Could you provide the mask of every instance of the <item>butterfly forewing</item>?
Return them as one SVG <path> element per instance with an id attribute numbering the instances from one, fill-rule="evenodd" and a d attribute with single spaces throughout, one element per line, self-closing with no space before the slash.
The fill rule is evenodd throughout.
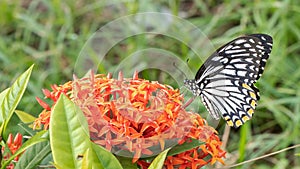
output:
<path id="1" fill-rule="evenodd" d="M 251 118 L 259 98 L 259 90 L 253 85 L 262 75 L 267 60 L 270 54 L 272 47 L 272 39 L 269 35 L 261 34 L 253 34 L 237 38 L 221 47 L 207 59 L 203 65 L 201 66 L 196 75 L 195 80 L 191 80 L 185 85 L 188 85 L 195 83 L 193 89 L 189 86 L 188 87 L 193 90 L 197 90 L 198 92 L 192 91 L 196 95 L 200 95 L 203 102 L 208 111 L 215 119 L 219 118 L 218 114 L 221 113 L 223 118 L 226 120 L 228 125 L 238 127 Z"/>
<path id="2" fill-rule="evenodd" d="M 243 80 L 247 83 L 255 83 L 260 77 L 263 72 L 265 65 L 266 61 L 268 58 L 272 48 L 272 38 L 268 35 L 260 34 L 247 35 L 249 36 L 240 37 L 230 42 L 218 49 L 215 53 L 210 56 L 204 64 L 200 68 L 196 75 L 196 81 L 200 83 L 202 79 L 208 76 L 213 76 L 216 74 L 224 74 L 230 78 L 235 78 Z M 213 67 L 221 67 L 223 68 L 216 72 L 210 71 L 206 68 Z"/>

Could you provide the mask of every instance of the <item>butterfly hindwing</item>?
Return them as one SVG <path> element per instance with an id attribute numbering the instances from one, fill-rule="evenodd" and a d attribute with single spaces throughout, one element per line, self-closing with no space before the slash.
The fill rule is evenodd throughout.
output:
<path id="1" fill-rule="evenodd" d="M 209 112 L 213 117 L 213 118 L 218 119 L 219 112 L 221 113 L 222 117 L 226 120 L 228 125 L 232 126 L 237 127 L 244 123 L 245 121 L 249 120 L 252 116 L 258 100 L 259 100 L 259 91 L 254 85 L 250 85 L 238 80 L 227 80 L 226 84 L 221 80 L 213 82 L 214 87 L 207 87 L 202 90 L 200 96 L 205 106 Z M 216 84 L 220 81 L 220 85 Z M 207 86 L 213 86 L 208 84 Z"/>
<path id="2" fill-rule="evenodd" d="M 230 86 L 231 89 L 227 91 L 227 96 L 222 96 L 209 94 L 206 96 L 214 98 L 215 102 L 214 103 L 217 108 L 219 112 L 221 112 L 222 116 L 226 121 L 229 126 L 239 127 L 241 125 L 252 117 L 255 108 L 257 103 L 258 97 L 257 98 L 258 93 L 250 86 L 242 82 L 236 82 L 240 84 L 240 86 Z M 230 87 L 226 86 L 224 90 L 225 90 Z"/>
<path id="3" fill-rule="evenodd" d="M 220 113 L 226 121 L 228 125 L 236 127 L 240 126 L 252 117 L 254 110 L 259 99 L 259 90 L 253 85 L 262 75 L 267 60 L 270 54 L 272 47 L 272 37 L 264 34 L 253 34 L 237 38 L 221 47 L 207 59 L 198 71 L 194 80 L 186 80 L 185 83 L 193 92 L 195 96 L 199 94 L 205 106 L 214 119 L 218 119 Z"/>

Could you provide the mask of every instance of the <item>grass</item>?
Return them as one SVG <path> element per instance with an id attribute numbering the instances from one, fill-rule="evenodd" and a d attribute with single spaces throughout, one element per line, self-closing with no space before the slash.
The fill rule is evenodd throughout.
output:
<path id="1" fill-rule="evenodd" d="M 210 48 L 201 48 L 192 43 L 186 44 L 173 37 L 140 34 L 126 38 L 111 48 L 99 68 L 101 72 L 114 72 L 118 65 L 129 56 L 134 56 L 135 52 L 145 50 L 151 47 L 171 52 L 184 62 L 189 59 L 187 64 L 193 73 L 188 75 L 193 76 L 203 62 L 195 55 L 199 52 L 204 59 L 216 48 L 238 36 L 243 34 L 260 32 L 272 35 L 274 39 L 274 44 L 272 52 L 262 77 L 257 84 L 261 92 L 261 99 L 258 103 L 258 107 L 252 120 L 244 127 L 236 130 L 232 129 L 227 146 L 228 154 L 228 163 L 234 163 L 250 159 L 300 143 L 300 23 L 300 3 L 296 0 L 288 0 L 278 1 L 274 0 L 260 1 L 226 1 L 222 3 L 211 1 L 170 1 L 164 0 L 151 2 L 147 1 L 82 1 L 58 1 L 30 0 L 21 2 L 17 1 L 1 0 L 0 5 L 0 68 L 0 87 L 1 91 L 8 87 L 17 76 L 32 64 L 36 65 L 27 91 L 22 103 L 18 109 L 37 115 L 40 111 L 35 100 L 34 96 L 42 97 L 41 88 L 50 88 L 50 84 L 61 84 L 72 79 L 73 70 L 81 48 L 92 34 L 98 29 L 108 23 L 123 16 L 143 12 L 166 12 L 183 18 L 202 30 L 209 38 L 214 46 Z M 300 149 L 298 148 L 283 153 L 241 166 L 240 168 L 258 168 L 262 169 L 275 168 L 296 168 L 300 166 L 299 156 L 294 155 L 300 153 Z M 147 79 L 156 80 L 175 86 L 182 86 L 167 73 L 154 68 L 141 72 L 142 76 Z M 186 29 L 187 25 L 177 28 L 173 33 L 180 34 Z M 149 67 L 151 60 L 142 60 L 139 64 Z M 218 128 L 219 134 L 223 135 L 224 125 Z M 130 71 L 134 70 L 125 64 L 124 70 Z M 166 26 L 168 22 L 158 24 L 159 28 Z M 190 38 L 187 34 L 183 33 L 182 38 Z M 182 64 L 178 68 L 185 70 Z M 114 33 L 107 36 L 113 37 Z M 202 111 L 203 116 L 207 113 Z"/>

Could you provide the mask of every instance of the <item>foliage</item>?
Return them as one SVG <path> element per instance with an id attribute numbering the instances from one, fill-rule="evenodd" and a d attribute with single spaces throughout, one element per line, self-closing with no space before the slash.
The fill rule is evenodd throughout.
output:
<path id="1" fill-rule="evenodd" d="M 139 12 L 153 11 L 170 13 L 190 21 L 204 32 L 210 39 L 216 48 L 242 34 L 259 32 L 271 34 L 275 43 L 265 71 L 258 83 L 261 94 L 261 99 L 258 103 L 258 107 L 252 120 L 240 130 L 231 130 L 226 148 L 231 156 L 232 162 L 228 161 L 227 163 L 236 163 L 237 159 L 241 161 L 254 158 L 286 147 L 290 145 L 299 144 L 300 120 L 300 60 L 298 56 L 300 52 L 300 4 L 298 0 L 236 1 L 203 1 L 199 0 L 189 1 L 96 1 L 92 0 L 86 1 L 45 1 L 39 0 L 19 1 L 1 0 L 0 5 L 1 24 L 0 37 L 0 87 L 1 91 L 9 87 L 14 79 L 32 64 L 35 63 L 35 70 L 32 75 L 22 101 L 18 104 L 18 109 L 31 114 L 36 117 L 42 110 L 33 96 L 42 96 L 41 88 L 45 88 L 54 83 L 62 83 L 71 80 L 73 68 L 81 48 L 89 37 L 100 27 L 117 18 Z M 156 36 L 146 40 L 141 34 L 124 40 L 110 51 L 105 60 L 105 66 L 101 65 L 99 69 L 103 72 L 114 72 L 117 62 L 125 58 L 137 49 L 142 49 L 148 47 L 158 47 L 174 53 L 181 59 L 185 61 L 189 58 L 188 64 L 195 74 L 202 62 L 187 45 L 168 37 Z M 255 161 L 255 168 L 273 168 L 277 165 L 293 167 L 300 165 L 299 156 L 293 155 L 300 153 L 298 148 L 266 159 Z M 163 72 L 151 69 L 140 73 L 144 78 L 158 81 L 175 86 L 181 86 Z M 21 123 L 14 113 L 6 127 L 22 133 L 27 133 L 31 136 L 36 134 L 24 125 L 16 125 Z M 31 151 L 41 150 L 42 146 L 36 146 L 44 142 L 30 147 Z M 217 129 L 221 136 L 224 132 L 224 125 L 220 125 Z M 212 52 L 205 49 L 201 49 L 205 58 Z M 240 167 L 243 168 L 254 168 L 254 162 Z M 200 111 L 204 115 L 206 110 L 201 106 Z M 5 132 L 4 139 L 8 137 L 9 131 Z M 45 150 L 44 156 L 51 159 Z"/>

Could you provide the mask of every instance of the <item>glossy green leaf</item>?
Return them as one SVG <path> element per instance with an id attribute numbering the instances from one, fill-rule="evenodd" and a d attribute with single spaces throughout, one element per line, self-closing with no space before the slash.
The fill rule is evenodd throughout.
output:
<path id="1" fill-rule="evenodd" d="M 7 125 L 9 120 L 13 114 L 19 102 L 20 101 L 27 86 L 27 84 L 33 68 L 33 64 L 32 66 L 21 75 L 20 75 L 10 88 L 8 90 L 0 106 L 0 126 L 1 124 L 0 133 L 2 137 L 3 132 L 5 129 Z"/>
<path id="2" fill-rule="evenodd" d="M 137 165 L 137 163 L 132 163 L 132 158 L 121 156 L 117 156 L 117 158 L 124 169 L 126 169 L 130 168 L 134 169 L 138 168 Z"/>
<path id="3" fill-rule="evenodd" d="M 53 164 L 53 166 L 57 169 L 65 169 L 63 167 L 57 164 Z"/>
<path id="4" fill-rule="evenodd" d="M 28 169 L 37 168 L 37 167 L 44 158 L 48 156 L 48 155 L 51 151 L 50 145 L 49 141 L 44 141 L 46 142 L 41 142 L 34 145 L 26 150 L 22 155 L 14 168 L 15 169 Z"/>
<path id="5" fill-rule="evenodd" d="M 15 110 L 15 112 L 16 114 L 23 123 L 29 123 L 33 122 L 36 118 L 33 116 L 23 111 L 17 110 Z"/>
<path id="6" fill-rule="evenodd" d="M 91 169 L 92 168 L 91 164 L 92 165 L 90 161 L 91 159 L 91 152 L 89 148 L 88 148 L 84 154 L 83 155 L 82 164 L 81 169 Z"/>
<path id="7" fill-rule="evenodd" d="M 23 111 L 17 110 L 15 110 L 15 112 L 16 114 L 23 123 L 19 124 L 20 127 L 24 129 L 27 133 L 33 133 L 30 131 L 28 131 L 28 128 L 33 129 L 33 125 L 34 127 L 33 123 L 36 118 L 36 117 L 33 116 L 28 113 L 27 113 Z M 39 125 L 38 127 L 34 128 L 37 130 L 41 129 Z M 24 126 L 22 125 L 26 124 L 26 126 Z M 27 128 L 24 128 L 25 127 Z"/>
<path id="8" fill-rule="evenodd" d="M 52 153 L 50 153 L 40 162 L 40 166 L 46 166 L 54 164 L 53 163 L 53 158 Z M 49 143 L 50 148 L 51 150 L 50 141 Z"/>
<path id="9" fill-rule="evenodd" d="M 12 160 L 17 156 L 24 152 L 25 150 L 34 145 L 41 142 L 49 140 L 48 139 L 48 131 L 41 131 L 39 132 L 31 138 L 24 143 L 17 151 L 16 153 L 11 156 L 10 157 L 1 167 L 1 169 L 5 169 L 6 167 L 10 162 Z"/>
<path id="10" fill-rule="evenodd" d="M 49 127 L 50 135 L 50 143 L 52 151 L 53 158 L 55 165 L 64 168 L 81 168 L 81 160 L 77 156 L 82 156 L 85 152 L 90 146 L 90 142 L 85 123 L 85 118 L 80 117 L 81 112 L 79 108 L 71 101 L 65 96 L 61 95 L 59 99 L 53 109 L 50 119 L 50 129 Z"/>
<path id="11" fill-rule="evenodd" d="M 110 152 L 104 148 L 92 142 L 91 143 L 91 147 L 94 153 L 93 157 L 94 161 L 93 163 L 96 164 L 101 164 L 101 166 L 105 169 L 123 169 L 123 168 L 116 157 Z"/>
<path id="12" fill-rule="evenodd" d="M 6 89 L 0 93 L 0 105 L 2 105 L 2 103 L 6 95 L 10 88 L 8 88 Z"/>
<path id="13" fill-rule="evenodd" d="M 37 131 L 32 129 L 33 125 L 34 124 L 27 125 L 29 124 L 21 123 L 20 123 L 19 122 L 18 127 L 25 131 L 28 135 L 33 136 L 34 136 L 36 132 Z M 37 130 L 40 130 L 40 127 L 36 127 Z"/>
<path id="14" fill-rule="evenodd" d="M 171 148 L 169 148 L 165 150 L 158 155 L 153 161 L 150 165 L 148 169 L 162 169 L 164 162 L 168 152 L 170 149 Z"/>
<path id="15" fill-rule="evenodd" d="M 172 148 L 168 153 L 168 156 L 172 156 L 186 151 L 192 149 L 201 145 L 205 143 L 199 140 L 193 139 L 192 140 L 191 142 L 186 142 L 180 145 L 177 145 Z"/>

